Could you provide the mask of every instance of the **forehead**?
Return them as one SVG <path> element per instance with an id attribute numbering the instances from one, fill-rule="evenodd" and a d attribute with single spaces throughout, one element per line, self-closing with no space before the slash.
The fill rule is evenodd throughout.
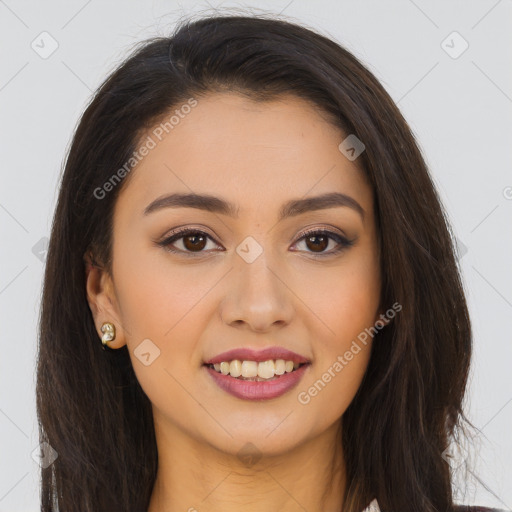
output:
<path id="1" fill-rule="evenodd" d="M 272 101 L 257 102 L 236 93 L 216 93 L 196 98 L 195 107 L 180 109 L 179 104 L 143 136 L 140 147 L 146 146 L 150 148 L 131 172 L 129 183 L 120 195 L 119 202 L 129 202 L 138 212 L 142 212 L 147 203 L 163 193 L 172 191 L 206 193 L 224 197 L 238 204 L 242 216 L 245 208 L 252 209 L 275 200 L 277 208 L 286 199 L 337 191 L 350 194 L 371 211 L 371 191 L 360 168 L 341 153 L 338 146 L 346 136 L 340 129 L 332 125 L 315 106 L 295 96 L 283 96 Z"/>

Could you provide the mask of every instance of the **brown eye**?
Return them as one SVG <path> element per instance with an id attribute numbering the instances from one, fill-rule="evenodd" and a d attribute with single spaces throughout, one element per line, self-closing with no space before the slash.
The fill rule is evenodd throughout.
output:
<path id="1" fill-rule="evenodd" d="M 306 244 L 308 248 L 315 252 L 320 252 L 324 251 L 327 247 L 329 243 L 329 238 L 324 235 L 310 235 L 305 238 Z"/>
<path id="2" fill-rule="evenodd" d="M 198 254 L 210 252 L 208 250 L 204 250 L 208 243 L 210 241 L 214 242 L 212 238 L 205 232 L 195 229 L 182 229 L 157 244 L 161 246 L 171 253 Z"/>
<path id="3" fill-rule="evenodd" d="M 304 242 L 306 249 L 305 251 L 319 256 L 327 256 L 336 254 L 350 247 L 354 244 L 355 240 L 349 240 L 339 234 L 326 230 L 314 230 L 302 234 L 301 238 L 299 239 L 297 243 Z M 334 242 L 334 246 L 330 250 L 326 250 L 329 246 L 330 242 Z"/>
<path id="4" fill-rule="evenodd" d="M 187 250 L 194 251 L 200 251 L 205 248 L 206 242 L 206 237 L 199 233 L 193 233 L 195 234 L 190 234 L 183 237 L 183 244 Z"/>

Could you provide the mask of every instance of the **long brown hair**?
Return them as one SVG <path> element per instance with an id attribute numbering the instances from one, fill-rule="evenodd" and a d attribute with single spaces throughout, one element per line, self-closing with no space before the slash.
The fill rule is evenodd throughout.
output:
<path id="1" fill-rule="evenodd" d="M 462 408 L 471 354 L 471 328 L 450 228 L 418 146 L 403 116 L 377 79 L 354 56 L 337 43 L 296 23 L 259 16 L 217 16 L 183 22 L 171 37 L 160 37 L 145 41 L 103 82 L 80 119 L 67 157 L 52 228 L 44 279 L 37 372 L 37 408 L 41 442 L 46 441 L 59 455 L 53 464 L 41 470 L 42 512 L 147 511 L 158 463 L 150 401 L 137 382 L 126 347 L 111 353 L 103 351 L 86 298 L 84 255 L 90 250 L 98 264 L 111 271 L 112 215 L 117 197 L 131 174 L 100 200 L 95 191 L 129 160 L 143 133 L 159 119 L 188 98 L 222 90 L 237 91 L 261 102 L 291 93 L 311 102 L 347 135 L 352 133 L 366 145 L 358 161 L 373 190 L 381 254 L 382 304 L 400 303 L 403 311 L 377 335 L 363 384 L 343 417 L 339 443 L 343 444 L 347 475 L 344 511 L 359 512 L 376 496 L 382 511 L 446 512 L 453 509 L 450 469 L 442 454 L 465 419 Z"/>

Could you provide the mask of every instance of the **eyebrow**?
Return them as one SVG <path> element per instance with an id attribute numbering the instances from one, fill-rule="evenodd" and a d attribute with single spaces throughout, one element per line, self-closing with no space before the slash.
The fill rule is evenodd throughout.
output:
<path id="1" fill-rule="evenodd" d="M 143 214 L 146 215 L 164 208 L 176 208 L 183 207 L 194 208 L 211 212 L 231 216 L 229 217 L 238 218 L 239 210 L 234 204 L 217 197 L 209 195 L 202 195 L 193 193 L 183 194 L 174 193 L 156 199 L 145 208 Z M 357 201 L 351 197 L 342 193 L 334 192 L 303 199 L 296 199 L 288 201 L 281 207 L 279 215 L 279 221 L 289 217 L 293 217 L 307 212 L 337 207 L 348 207 L 354 210 L 364 219 L 365 211 Z"/>

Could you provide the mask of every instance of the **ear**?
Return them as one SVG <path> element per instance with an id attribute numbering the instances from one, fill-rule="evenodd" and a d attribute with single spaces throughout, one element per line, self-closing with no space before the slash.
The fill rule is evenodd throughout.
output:
<path id="1" fill-rule="evenodd" d="M 123 347 L 126 343 L 126 336 L 120 321 L 120 317 L 113 285 L 112 278 L 101 265 L 95 262 L 91 254 L 87 253 L 84 257 L 86 280 L 86 290 L 87 298 L 92 314 L 97 332 L 101 343 L 102 334 L 101 327 L 104 322 L 110 322 L 114 324 L 116 332 L 115 339 L 109 343 L 109 348 L 116 349 Z"/>

